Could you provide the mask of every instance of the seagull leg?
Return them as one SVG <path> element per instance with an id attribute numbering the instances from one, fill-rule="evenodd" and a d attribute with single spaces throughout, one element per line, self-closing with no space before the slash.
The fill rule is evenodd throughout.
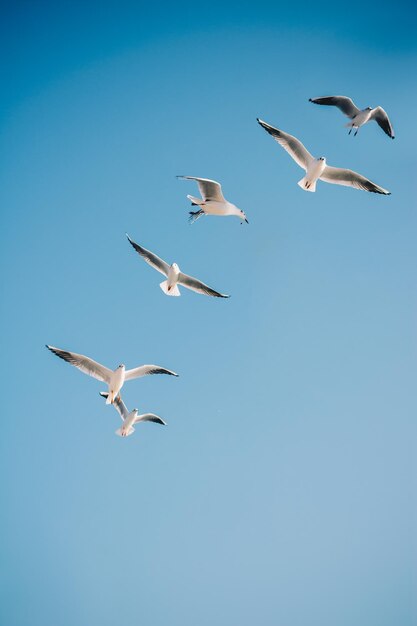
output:
<path id="1" fill-rule="evenodd" d="M 358 133 L 359 128 L 357 128 L 356 133 L 355 131 L 354 135 L 355 137 Z"/>
<path id="2" fill-rule="evenodd" d="M 352 130 L 353 127 L 351 127 L 348 134 L 349 136 L 351 134 Z"/>

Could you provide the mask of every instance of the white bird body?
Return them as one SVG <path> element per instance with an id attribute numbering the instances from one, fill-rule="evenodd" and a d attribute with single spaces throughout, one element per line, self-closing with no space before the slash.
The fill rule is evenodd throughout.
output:
<path id="1" fill-rule="evenodd" d="M 181 294 L 177 286 L 178 281 L 180 273 L 179 266 L 174 262 L 169 268 L 167 276 L 167 280 L 160 283 L 160 287 L 165 294 L 172 296 L 180 296 Z"/>
<path id="2" fill-rule="evenodd" d="M 324 170 L 326 166 L 326 161 L 324 157 L 320 157 L 320 158 L 312 160 L 307 166 L 306 175 L 298 183 L 299 186 L 304 189 L 311 192 L 315 192 L 316 188 L 316 182 L 320 177 Z"/>
<path id="3" fill-rule="evenodd" d="M 123 437 L 129 436 L 129 435 L 133 434 L 134 430 L 133 425 L 137 417 L 138 413 L 137 409 L 134 409 L 128 414 L 121 427 L 121 428 L 116 431 L 116 433 Z"/>
<path id="4" fill-rule="evenodd" d="M 100 381 L 105 382 L 108 386 L 108 395 L 106 395 L 106 403 L 110 404 L 114 402 L 125 382 L 132 379 L 155 374 L 164 374 L 178 376 L 175 372 L 156 365 L 144 365 L 128 370 L 125 369 L 125 365 L 122 364 L 114 371 L 83 355 L 76 353 L 67 351 L 48 345 L 45 346 L 57 356 L 73 365 L 86 374 L 95 378 Z"/>
<path id="5" fill-rule="evenodd" d="M 133 426 L 139 422 L 149 421 L 163 425 L 167 423 L 155 414 L 149 413 L 138 415 L 138 409 L 133 409 L 130 413 L 128 410 L 119 393 L 115 398 L 113 404 L 120 416 L 123 423 L 121 427 L 114 432 L 119 436 L 124 437 L 130 436 L 135 430 Z M 100 392 L 100 395 L 106 399 L 106 405 L 109 394 L 107 392 Z"/>
<path id="6" fill-rule="evenodd" d="M 180 296 L 179 285 L 183 286 L 196 292 L 206 295 L 223 298 L 228 298 L 229 296 L 216 291 L 201 281 L 180 271 L 180 269 L 177 263 L 170 265 L 152 252 L 144 248 L 135 242 L 127 235 L 129 242 L 139 255 L 150 265 L 159 272 L 164 275 L 167 279 L 160 283 L 160 287 L 165 294 L 171 296 Z"/>
<path id="7" fill-rule="evenodd" d="M 370 107 L 363 109 L 359 109 L 349 97 L 345 96 L 325 96 L 327 97 L 310 98 L 309 101 L 315 104 L 321 105 L 334 106 L 338 107 L 351 121 L 344 126 L 350 128 L 349 135 L 353 129 L 356 128 L 355 137 L 359 128 L 374 119 L 382 129 L 390 138 L 395 139 L 394 131 L 386 111 L 382 107 L 378 106 L 374 108 Z"/>
<path id="8" fill-rule="evenodd" d="M 203 207 L 205 213 L 209 215 L 226 216 L 236 216 L 242 218 L 242 211 L 237 207 L 233 204 L 227 201 L 223 202 L 215 201 L 211 201 L 209 200 L 205 202 L 200 202 L 199 206 Z M 186 196 L 189 198 L 191 196 Z"/>
<path id="9" fill-rule="evenodd" d="M 315 192 L 317 180 L 322 180 L 326 182 L 350 187 L 384 195 L 390 195 L 390 192 L 374 183 L 358 173 L 348 169 L 338 168 L 327 165 L 325 157 L 314 158 L 301 142 L 297 138 L 266 123 L 257 118 L 258 123 L 280 144 L 300 167 L 306 171 L 306 175 L 298 182 L 299 186 L 306 191 Z"/>
<path id="10" fill-rule="evenodd" d="M 125 367 L 122 363 L 112 374 L 110 380 L 108 384 L 109 394 L 106 400 L 106 404 L 110 404 L 113 403 L 115 398 L 124 384 L 125 376 Z"/>
<path id="11" fill-rule="evenodd" d="M 352 118 L 352 121 L 346 125 L 348 128 L 349 126 L 358 128 L 362 126 L 369 121 L 370 117 L 371 117 L 372 109 L 369 107 L 363 110 L 362 110 Z"/>
<path id="12" fill-rule="evenodd" d="M 200 217 L 204 215 L 231 216 L 236 216 L 243 221 L 248 222 L 245 213 L 235 205 L 227 201 L 223 195 L 221 185 L 216 181 L 210 179 L 188 176 L 178 176 L 178 178 L 196 181 L 198 185 L 202 198 L 197 198 L 191 195 L 186 195 L 192 204 L 199 207 L 199 211 L 190 211 L 190 222 L 192 223 Z"/>

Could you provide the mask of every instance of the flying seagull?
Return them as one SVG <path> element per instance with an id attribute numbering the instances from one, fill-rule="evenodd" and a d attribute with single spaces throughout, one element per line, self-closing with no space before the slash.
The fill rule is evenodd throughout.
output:
<path id="1" fill-rule="evenodd" d="M 296 138 L 278 129 L 273 127 L 257 118 L 258 123 L 286 150 L 298 165 L 306 171 L 306 175 L 297 183 L 301 188 L 307 191 L 316 192 L 316 183 L 318 179 L 322 180 L 326 182 L 340 185 L 349 186 L 367 191 L 386 195 L 390 195 L 390 192 L 379 186 L 357 173 L 351 170 L 332 167 L 327 165 L 324 157 L 315 158 L 309 153 L 301 142 Z"/>
<path id="2" fill-rule="evenodd" d="M 249 223 L 244 212 L 233 204 L 225 200 L 222 191 L 220 183 L 213 180 L 189 176 L 177 176 L 177 178 L 196 181 L 202 198 L 197 198 L 191 195 L 187 195 L 193 206 L 197 206 L 200 208 L 196 211 L 190 211 L 190 223 L 194 222 L 203 215 L 236 216 L 243 221 Z"/>
<path id="3" fill-rule="evenodd" d="M 135 430 L 133 427 L 136 423 L 149 421 L 163 425 L 167 425 L 165 421 L 155 414 L 149 413 L 138 415 L 138 409 L 134 409 L 130 412 L 129 412 L 119 393 L 115 398 L 113 404 L 120 416 L 123 422 L 123 426 L 115 431 L 116 434 L 122 437 L 130 436 Z M 100 392 L 100 395 L 106 399 L 106 404 L 109 394 L 106 392 Z"/>
<path id="4" fill-rule="evenodd" d="M 395 135 L 391 124 L 387 114 L 383 108 L 379 106 L 375 108 L 368 107 L 362 110 L 356 107 L 351 98 L 344 96 L 330 96 L 326 97 L 312 98 L 308 100 L 314 104 L 336 106 L 348 117 L 352 120 L 345 126 L 350 128 L 349 135 L 355 127 L 357 129 L 353 136 L 356 136 L 359 128 L 371 120 L 375 120 L 382 129 L 390 138 L 394 139 Z"/>
<path id="5" fill-rule="evenodd" d="M 132 379 L 155 374 L 163 374 L 179 376 L 174 372 L 156 365 L 143 365 L 133 369 L 126 370 L 125 365 L 121 364 L 113 371 L 106 367 L 83 355 L 67 351 L 49 345 L 45 345 L 49 350 L 62 359 L 73 365 L 86 374 L 108 384 L 108 395 L 106 400 L 106 404 L 110 404 L 114 402 L 117 395 L 125 382 Z"/>
<path id="6" fill-rule="evenodd" d="M 181 285 L 190 289 L 195 292 L 210 296 L 225 298 L 230 296 L 217 292 L 202 282 L 181 272 L 178 265 L 174 262 L 171 266 L 156 255 L 148 250 L 140 246 L 127 235 L 126 235 L 130 243 L 140 256 L 142 256 L 146 262 L 168 278 L 167 280 L 160 283 L 160 287 L 165 294 L 171 296 L 180 296 L 181 294 L 177 285 Z"/>

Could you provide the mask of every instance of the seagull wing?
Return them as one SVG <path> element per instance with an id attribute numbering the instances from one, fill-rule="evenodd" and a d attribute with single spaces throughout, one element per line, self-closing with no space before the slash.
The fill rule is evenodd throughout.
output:
<path id="1" fill-rule="evenodd" d="M 169 269 L 169 265 L 161 259 L 156 255 L 144 248 L 140 246 L 135 242 L 127 235 L 126 235 L 133 248 L 136 250 L 139 255 L 143 257 L 146 262 L 153 267 L 158 271 L 167 277 Z"/>
<path id="2" fill-rule="evenodd" d="M 134 379 L 140 377 L 157 374 L 165 374 L 174 376 L 178 377 L 178 374 L 172 371 L 154 364 L 150 365 L 143 365 L 136 368 L 130 370 L 126 370 L 125 375 L 125 381 Z"/>
<path id="3" fill-rule="evenodd" d="M 310 99 L 309 101 L 320 105 L 325 105 L 336 106 L 347 116 L 351 118 L 355 117 L 360 111 L 353 102 L 351 98 L 344 96 L 330 96 L 326 97 L 322 97 Z"/>
<path id="4" fill-rule="evenodd" d="M 395 137 L 393 129 L 387 114 L 382 107 L 379 106 L 373 109 L 369 118 L 375 120 L 378 124 L 389 137 L 393 139 Z"/>
<path id="5" fill-rule="evenodd" d="M 127 418 L 129 412 L 121 397 L 120 392 L 115 399 L 113 403 L 113 405 L 116 409 L 120 416 L 123 421 Z M 100 392 L 100 396 L 101 396 L 107 400 L 108 394 L 109 396 L 108 392 Z"/>
<path id="6" fill-rule="evenodd" d="M 178 178 L 190 180 L 195 180 L 198 184 L 199 190 L 202 197 L 205 201 L 210 201 L 225 202 L 220 183 L 210 179 L 201 178 L 189 176 L 178 176 Z"/>
<path id="7" fill-rule="evenodd" d="M 109 369 L 89 358 L 83 355 L 63 350 L 52 346 L 46 345 L 49 350 L 62 359 L 73 365 L 86 374 L 108 384 L 109 384 L 113 372 Z"/>
<path id="8" fill-rule="evenodd" d="M 367 179 L 361 175 L 351 170 L 332 167 L 327 165 L 320 177 L 320 179 L 326 182 L 340 185 L 349 186 L 367 191 L 386 195 L 390 195 L 390 192 Z"/>
<path id="9" fill-rule="evenodd" d="M 138 415 L 135 420 L 134 423 L 149 421 L 155 423 L 161 424 L 162 425 L 166 425 L 166 423 L 163 419 L 156 415 L 151 413 L 145 413 L 147 414 Z"/>
<path id="10" fill-rule="evenodd" d="M 230 296 L 223 294 L 219 293 L 200 281 L 195 278 L 180 272 L 178 278 L 178 283 L 196 292 L 206 295 L 223 298 L 227 298 Z"/>
<path id="11" fill-rule="evenodd" d="M 310 163 L 314 158 L 298 139 L 268 124 L 257 118 L 258 123 L 284 148 L 301 168 L 307 170 Z"/>

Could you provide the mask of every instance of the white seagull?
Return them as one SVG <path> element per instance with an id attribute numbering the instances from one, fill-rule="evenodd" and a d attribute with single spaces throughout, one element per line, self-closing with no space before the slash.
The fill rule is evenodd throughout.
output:
<path id="1" fill-rule="evenodd" d="M 86 374 L 108 384 L 108 395 L 106 400 L 106 404 L 110 404 L 114 402 L 117 395 L 125 382 L 132 379 L 155 374 L 165 374 L 175 376 L 179 376 L 174 372 L 156 365 L 143 365 L 133 369 L 126 370 L 125 365 L 121 364 L 113 371 L 106 367 L 83 355 L 67 351 L 49 345 L 45 345 L 49 350 L 62 359 L 73 365 Z"/>
<path id="2" fill-rule="evenodd" d="M 190 211 L 190 223 L 194 222 L 200 217 L 204 215 L 236 216 L 243 221 L 249 223 L 244 212 L 233 204 L 225 200 L 222 191 L 220 183 L 213 180 L 189 176 L 177 176 L 177 178 L 197 181 L 202 198 L 197 198 L 191 195 L 187 195 L 193 206 L 197 206 L 200 208 L 196 211 Z"/>
<path id="3" fill-rule="evenodd" d="M 148 250 L 142 247 L 135 242 L 127 235 L 126 235 L 130 243 L 140 256 L 142 256 L 146 262 L 168 278 L 159 284 L 165 294 L 171 296 L 180 296 L 181 294 L 178 288 L 178 284 L 198 293 L 211 296 L 223 298 L 227 298 L 230 296 L 217 292 L 202 282 L 192 277 L 181 272 L 179 266 L 175 263 L 170 265 Z"/>
<path id="4" fill-rule="evenodd" d="M 326 97 L 310 98 L 309 101 L 316 104 L 335 106 L 339 108 L 347 117 L 351 118 L 351 122 L 345 125 L 350 128 L 349 135 L 355 127 L 357 129 L 353 136 L 356 136 L 359 128 L 371 120 L 375 120 L 382 129 L 390 138 L 394 139 L 395 137 L 393 129 L 387 114 L 383 108 L 379 106 L 375 108 L 370 107 L 360 110 L 353 102 L 351 98 L 344 96 L 328 96 Z"/>
<path id="5" fill-rule="evenodd" d="M 332 167 L 327 165 L 325 157 L 314 158 L 299 140 L 291 135 L 273 127 L 257 118 L 258 123 L 286 150 L 298 165 L 306 171 L 306 175 L 297 183 L 301 188 L 312 193 L 316 191 L 316 183 L 318 179 L 322 180 L 326 182 L 341 185 L 348 186 L 367 191 L 386 195 L 390 195 L 389 191 L 375 184 L 361 175 L 351 170 Z"/>
<path id="6" fill-rule="evenodd" d="M 114 433 L 122 437 L 126 437 L 132 435 L 135 430 L 133 427 L 136 423 L 149 421 L 163 425 L 167 423 L 161 418 L 155 414 L 149 413 L 138 415 L 138 409 L 134 409 L 130 412 L 129 412 L 119 393 L 114 400 L 113 404 L 120 416 L 124 424 Z M 106 392 L 100 392 L 100 395 L 106 399 L 106 404 L 109 394 Z"/>

